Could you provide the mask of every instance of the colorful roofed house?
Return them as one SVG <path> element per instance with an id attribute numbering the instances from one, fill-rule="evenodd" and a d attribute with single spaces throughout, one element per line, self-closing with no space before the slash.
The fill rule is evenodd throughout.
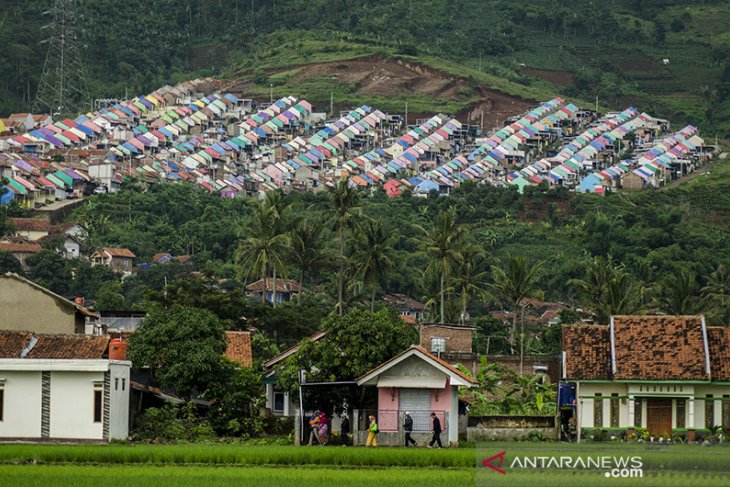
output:
<path id="1" fill-rule="evenodd" d="M 575 417 L 583 438 L 597 431 L 633 434 L 638 428 L 644 428 L 655 437 L 680 434 L 692 441 L 700 431 L 705 434 L 717 425 L 730 429 L 730 328 L 706 326 L 704 316 L 613 316 L 609 325 L 567 325 L 563 327 L 563 379 L 576 384 Z"/>

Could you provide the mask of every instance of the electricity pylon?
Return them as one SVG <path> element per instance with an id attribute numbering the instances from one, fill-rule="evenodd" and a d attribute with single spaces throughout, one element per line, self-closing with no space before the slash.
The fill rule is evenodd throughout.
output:
<path id="1" fill-rule="evenodd" d="M 74 115 L 88 110 L 89 105 L 88 91 L 84 67 L 82 62 L 79 29 L 77 22 L 79 16 L 76 11 L 78 0 L 55 0 L 52 8 L 43 14 L 52 17 L 52 21 L 41 29 L 51 32 L 49 37 L 40 43 L 49 45 L 33 109 L 35 113 L 42 113 L 46 112 L 52 115 Z"/>

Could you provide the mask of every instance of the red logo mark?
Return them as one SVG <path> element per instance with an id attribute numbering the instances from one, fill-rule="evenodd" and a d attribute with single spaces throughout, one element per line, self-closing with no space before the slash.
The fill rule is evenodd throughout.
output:
<path id="1" fill-rule="evenodd" d="M 483 463 L 484 466 L 489 468 L 500 474 L 505 475 L 506 471 L 501 468 L 504 463 L 504 458 L 507 451 L 502 452 L 484 460 Z M 498 459 L 500 464 L 496 465 L 492 464 L 493 460 L 494 461 Z"/>

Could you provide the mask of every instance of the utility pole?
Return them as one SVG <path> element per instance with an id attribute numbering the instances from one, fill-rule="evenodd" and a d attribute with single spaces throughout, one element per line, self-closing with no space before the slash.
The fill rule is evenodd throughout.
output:
<path id="1" fill-rule="evenodd" d="M 333 108 L 333 91 L 331 91 L 330 96 L 330 112 L 329 114 L 331 117 L 334 113 Z"/>
<path id="2" fill-rule="evenodd" d="M 77 24 L 78 15 L 76 9 L 78 4 L 77 0 L 55 0 L 53 7 L 42 14 L 52 17 L 52 21 L 41 29 L 50 31 L 50 36 L 40 43 L 49 45 L 38 87 L 36 99 L 33 108 L 34 113 L 50 113 L 75 114 L 83 111 L 89 98 L 85 72 L 81 57 L 81 42 L 79 38 L 80 30 Z"/>
<path id="3" fill-rule="evenodd" d="M 404 129 L 407 129 L 408 123 L 408 103 L 406 100 L 405 105 L 405 124 Z"/>
<path id="4" fill-rule="evenodd" d="M 480 129 L 483 134 L 484 128 L 484 113 L 483 108 L 480 113 Z"/>

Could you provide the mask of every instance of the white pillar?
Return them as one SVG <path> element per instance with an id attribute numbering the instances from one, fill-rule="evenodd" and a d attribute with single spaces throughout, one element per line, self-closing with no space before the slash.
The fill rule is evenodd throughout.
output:
<path id="1" fill-rule="evenodd" d="M 289 394 L 288 392 L 284 392 L 284 405 L 283 416 L 286 417 L 290 416 L 290 405 Z"/>
<path id="2" fill-rule="evenodd" d="M 273 411 L 273 398 L 274 400 L 273 393 L 273 384 L 266 384 L 266 408 L 268 408 Z"/>
<path id="3" fill-rule="evenodd" d="M 634 428 L 635 420 L 635 399 L 633 396 L 629 396 L 628 401 L 628 424 L 625 426 L 628 428 Z"/>
<path id="4" fill-rule="evenodd" d="M 448 427 L 447 429 L 449 445 L 456 444 L 458 443 L 458 390 L 458 386 L 451 386 L 451 404 L 450 411 L 448 411 Z"/>
<path id="5" fill-rule="evenodd" d="M 686 428 L 691 429 L 696 429 L 695 420 L 695 403 L 694 396 L 689 398 L 687 405 L 687 417 Z"/>

